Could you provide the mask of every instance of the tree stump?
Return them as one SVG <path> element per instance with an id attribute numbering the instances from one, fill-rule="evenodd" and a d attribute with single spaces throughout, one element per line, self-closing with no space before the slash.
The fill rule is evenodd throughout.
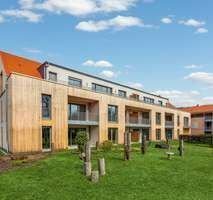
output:
<path id="1" fill-rule="evenodd" d="M 92 168 L 91 162 L 84 162 L 83 168 L 84 174 L 84 175 L 88 177 L 89 176 L 91 176 L 91 172 Z"/>
<path id="2" fill-rule="evenodd" d="M 91 174 L 91 180 L 93 183 L 97 183 L 99 180 L 99 171 L 92 171 Z"/>
<path id="3" fill-rule="evenodd" d="M 99 159 L 98 162 L 99 172 L 100 176 L 104 176 L 106 172 L 105 171 L 105 159 L 103 158 Z"/>
<path id="4" fill-rule="evenodd" d="M 182 156 L 184 155 L 184 142 L 183 137 L 180 136 L 179 139 L 179 155 Z"/>
<path id="5" fill-rule="evenodd" d="M 131 133 L 129 132 L 125 132 L 124 137 L 124 160 L 130 160 L 130 156 L 131 146 Z"/>
<path id="6" fill-rule="evenodd" d="M 85 151 L 84 149 L 85 153 L 85 162 L 90 162 L 91 160 L 91 150 L 89 142 L 88 141 L 85 145 Z"/>
<path id="7" fill-rule="evenodd" d="M 142 139 L 141 146 L 141 153 L 144 154 L 145 154 L 147 150 L 146 137 L 143 133 L 142 135 Z"/>

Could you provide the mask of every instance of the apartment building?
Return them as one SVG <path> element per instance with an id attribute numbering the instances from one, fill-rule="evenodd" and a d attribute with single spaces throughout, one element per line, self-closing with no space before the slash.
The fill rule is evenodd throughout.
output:
<path id="1" fill-rule="evenodd" d="M 189 112 L 191 115 L 191 131 L 192 135 L 213 135 L 213 105 L 198 105 L 191 107 L 179 108 L 183 111 Z"/>
<path id="2" fill-rule="evenodd" d="M 110 140 L 116 144 L 122 144 L 124 141 L 124 131 L 130 131 L 132 142 L 140 142 L 141 134 L 145 134 L 148 139 L 153 141 L 158 140 L 165 140 L 166 138 L 177 139 L 179 134 L 190 134 L 190 113 L 179 110 L 171 107 L 168 99 L 163 97 L 94 76 L 69 68 L 48 62 L 41 63 L 0 51 L 0 106 L 1 110 L 0 115 L 1 126 L 0 139 L 0 147 L 12 153 L 29 152 L 39 152 L 76 147 L 75 138 L 79 131 L 85 131 L 88 135 L 90 141 L 93 146 L 97 142 L 101 143 L 106 140 Z"/>

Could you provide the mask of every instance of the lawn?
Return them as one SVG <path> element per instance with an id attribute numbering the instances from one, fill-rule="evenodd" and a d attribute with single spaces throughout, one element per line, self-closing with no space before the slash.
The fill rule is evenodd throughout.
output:
<path id="1" fill-rule="evenodd" d="M 107 199 L 112 200 L 126 199 L 153 200 L 213 200 L 213 149 L 207 146 L 187 144 L 185 145 L 186 151 L 184 158 L 178 157 L 177 145 L 173 145 L 173 150 L 176 154 L 172 160 L 167 160 L 165 154 L 165 150 L 155 149 L 153 145 L 148 149 L 148 153 L 144 156 L 140 154 L 139 148 L 135 147 L 131 155 L 131 161 L 123 161 L 123 151 L 118 147 L 109 152 L 93 152 L 93 164 L 96 169 L 96 159 L 104 156 L 106 160 L 106 167 L 107 173 L 105 177 L 102 177 L 98 184 L 94 184 L 87 180 L 82 174 L 82 162 L 75 152 L 70 153 L 70 151 L 56 153 L 43 160 L 38 161 L 30 166 L 23 167 L 5 172 L 0 175 L 0 200 L 26 199 L 28 200 L 33 199 L 38 200 L 42 199 L 61 200 L 81 199 L 84 200 L 98 199 L 103 200 Z"/>

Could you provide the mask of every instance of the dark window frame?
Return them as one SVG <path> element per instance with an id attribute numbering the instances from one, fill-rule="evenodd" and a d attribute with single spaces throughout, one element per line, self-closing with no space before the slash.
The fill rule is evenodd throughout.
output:
<path id="1" fill-rule="evenodd" d="M 50 81 L 54 81 L 57 82 L 58 78 L 57 77 L 57 73 L 55 72 L 49 71 L 48 74 L 49 77 L 48 77 Z M 55 77 L 54 79 L 50 78 L 52 77 L 53 74 Z"/>
<path id="2" fill-rule="evenodd" d="M 116 105 L 108 105 L 108 122 L 113 122 L 117 123 L 118 121 L 118 106 Z M 110 108 L 115 108 L 115 114 L 113 117 L 113 113 L 109 113 L 111 112 Z"/>
<path id="3" fill-rule="evenodd" d="M 127 96 L 127 92 L 123 90 L 118 90 L 118 96 L 121 97 L 126 98 Z"/>
<path id="4" fill-rule="evenodd" d="M 161 135 L 162 137 L 161 133 L 161 129 L 156 129 L 156 140 L 159 141 L 161 140 Z"/>
<path id="5" fill-rule="evenodd" d="M 51 95 L 46 94 L 42 94 L 42 103 L 41 101 L 42 107 L 41 105 L 42 109 L 42 119 L 49 119 L 49 121 L 52 117 L 52 99 Z M 44 102 L 45 98 L 44 100 L 45 96 L 47 99 L 47 97 L 49 98 L 49 102 Z M 45 106 L 44 105 L 44 104 L 50 104 Z"/>
<path id="6" fill-rule="evenodd" d="M 74 86 L 77 87 L 82 87 L 82 80 L 80 79 L 69 76 L 68 77 L 68 85 Z M 76 82 L 75 81 L 79 83 L 79 85 L 75 84 L 71 84 L 70 81 Z"/>
<path id="7" fill-rule="evenodd" d="M 162 117 L 161 113 L 157 112 L 156 113 L 156 123 L 157 125 L 161 125 L 162 121 Z M 159 119 L 159 117 L 160 117 L 160 118 Z"/>
<path id="8" fill-rule="evenodd" d="M 111 140 L 113 144 L 118 144 L 118 128 L 108 128 L 108 139 L 110 142 Z"/>
<path id="9" fill-rule="evenodd" d="M 154 104 L 154 99 L 149 97 L 145 97 L 144 95 L 143 99 L 145 103 Z"/>
<path id="10" fill-rule="evenodd" d="M 109 94 L 111 95 L 112 93 L 112 89 L 113 88 L 102 85 L 94 83 L 92 83 L 92 89 L 93 91 L 102 93 Z M 100 89 L 97 89 L 98 88 Z"/>

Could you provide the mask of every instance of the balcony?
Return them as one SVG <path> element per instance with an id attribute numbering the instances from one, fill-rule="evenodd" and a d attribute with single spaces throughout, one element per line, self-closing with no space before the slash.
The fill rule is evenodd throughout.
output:
<path id="1" fill-rule="evenodd" d="M 69 115 L 68 124 L 73 125 L 86 125 L 97 126 L 99 123 L 99 118 L 97 113 L 83 112 L 74 112 L 76 113 L 72 113 Z"/>
<path id="2" fill-rule="evenodd" d="M 137 119 L 139 118 L 131 118 L 130 116 L 129 120 L 126 120 L 126 126 L 129 127 L 150 127 L 151 125 L 151 120 L 147 118 Z"/>
<path id="3" fill-rule="evenodd" d="M 165 127 L 168 128 L 173 128 L 174 126 L 174 121 L 165 121 Z"/>

